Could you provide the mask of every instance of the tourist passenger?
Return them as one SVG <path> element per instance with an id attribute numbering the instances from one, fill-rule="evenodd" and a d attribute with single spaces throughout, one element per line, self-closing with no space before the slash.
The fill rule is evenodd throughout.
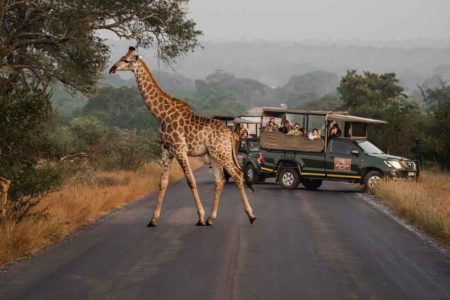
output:
<path id="1" fill-rule="evenodd" d="M 278 127 L 276 123 L 275 124 L 275 120 L 272 116 L 269 120 L 269 121 L 266 127 L 269 132 L 271 132 L 278 131 Z"/>
<path id="2" fill-rule="evenodd" d="M 303 135 L 303 127 L 302 129 L 299 123 L 295 123 L 294 126 L 294 128 L 290 130 L 287 134 L 290 135 Z"/>
<path id="3" fill-rule="evenodd" d="M 282 133 L 287 134 L 291 129 L 291 127 L 289 122 L 286 118 L 283 123 L 283 126 L 278 130 Z"/>
<path id="4" fill-rule="evenodd" d="M 247 138 L 249 137 L 249 133 L 247 128 L 242 124 L 240 124 L 239 129 L 239 134 L 240 138 Z"/>
<path id="5" fill-rule="evenodd" d="M 329 138 L 330 137 L 340 137 L 341 135 L 341 131 L 338 124 L 334 124 L 330 130 Z"/>
<path id="6" fill-rule="evenodd" d="M 312 140 L 321 139 L 321 137 L 317 128 L 314 128 L 310 134 L 308 136 L 309 140 Z"/>

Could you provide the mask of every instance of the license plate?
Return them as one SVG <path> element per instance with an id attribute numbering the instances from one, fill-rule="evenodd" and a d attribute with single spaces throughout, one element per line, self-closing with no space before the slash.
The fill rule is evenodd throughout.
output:
<path id="1" fill-rule="evenodd" d="M 411 177 L 415 176 L 415 172 L 408 172 L 408 176 Z"/>

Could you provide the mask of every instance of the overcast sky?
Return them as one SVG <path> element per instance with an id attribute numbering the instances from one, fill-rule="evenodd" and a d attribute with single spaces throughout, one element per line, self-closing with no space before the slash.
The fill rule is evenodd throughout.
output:
<path id="1" fill-rule="evenodd" d="M 189 5 L 190 14 L 204 33 L 204 39 L 211 40 L 254 40 L 258 39 L 276 41 L 302 41 L 310 39 L 319 40 L 358 40 L 377 41 L 413 39 L 421 38 L 432 39 L 446 39 L 450 37 L 450 0 L 190 0 Z"/>

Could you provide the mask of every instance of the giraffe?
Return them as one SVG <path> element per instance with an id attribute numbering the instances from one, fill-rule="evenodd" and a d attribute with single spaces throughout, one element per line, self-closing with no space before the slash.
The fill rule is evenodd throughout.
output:
<path id="1" fill-rule="evenodd" d="M 2 177 L 0 177 L 0 201 L 1 201 L 0 205 L 1 209 L 1 213 L 2 217 L 6 217 L 6 211 L 8 195 L 8 191 L 10 187 L 11 181 L 6 179 Z"/>
<path id="2" fill-rule="evenodd" d="M 156 82 L 150 70 L 141 57 L 135 54 L 135 47 L 130 47 L 127 53 L 112 66 L 109 73 L 113 74 L 119 71 L 131 71 L 135 76 L 137 84 L 146 106 L 160 123 L 160 141 L 162 149 L 162 174 L 160 179 L 159 194 L 153 215 L 147 227 L 155 227 L 160 216 L 164 197 L 168 185 L 170 164 L 174 158 L 178 161 L 185 175 L 188 185 L 191 190 L 197 210 L 199 219 L 196 226 L 212 225 L 216 218 L 221 193 L 225 182 L 223 168 L 229 173 L 239 189 L 243 205 L 251 224 L 255 221 L 256 217 L 254 216 L 246 194 L 244 184 L 248 185 L 252 189 L 251 184 L 246 181 L 236 159 L 233 132 L 226 127 L 221 121 L 197 116 L 188 104 L 165 93 Z M 205 222 L 205 211 L 199 196 L 193 172 L 188 161 L 188 157 L 197 157 L 205 155 L 209 157 L 212 167 L 215 184 L 215 190 L 212 209 L 208 218 Z"/>

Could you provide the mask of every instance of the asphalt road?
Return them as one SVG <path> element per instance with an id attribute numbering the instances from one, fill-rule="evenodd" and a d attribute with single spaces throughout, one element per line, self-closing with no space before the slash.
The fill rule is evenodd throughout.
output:
<path id="1" fill-rule="evenodd" d="M 158 228 L 146 228 L 155 203 L 156 194 L 116 212 L 65 241 L 43 251 L 38 255 L 0 271 L 0 299 L 247 299 L 450 299 L 450 262 L 447 256 L 440 253 L 377 209 L 366 203 L 349 184 L 327 183 L 318 191 L 297 190 L 293 191 L 280 190 L 277 185 L 257 185 L 255 194 L 248 193 L 257 218 L 255 225 L 250 225 L 242 207 L 237 190 L 232 183 L 225 187 L 216 222 L 213 227 L 196 227 L 197 217 L 193 200 L 184 179 L 169 186 Z M 211 205 L 214 188 L 209 170 L 203 167 L 196 175 L 201 196 L 208 211 Z"/>

